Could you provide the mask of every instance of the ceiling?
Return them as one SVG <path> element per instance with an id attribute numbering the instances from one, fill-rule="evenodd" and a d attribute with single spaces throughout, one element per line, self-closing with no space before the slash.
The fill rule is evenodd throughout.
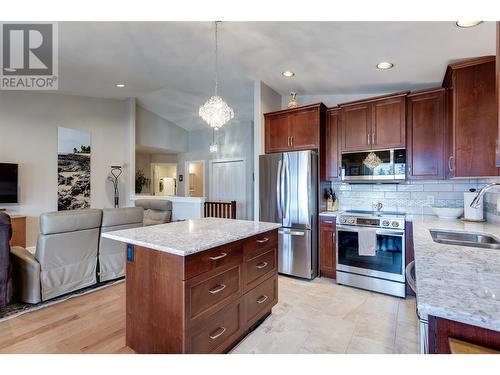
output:
<path id="1" fill-rule="evenodd" d="M 293 91 L 308 95 L 373 94 L 440 85 L 447 64 L 458 59 L 495 53 L 495 22 L 486 22 L 471 29 L 460 29 L 452 22 L 224 22 L 219 28 L 220 95 L 235 109 L 235 121 L 247 122 L 253 120 L 253 80 L 260 79 L 283 95 Z M 213 92 L 214 76 L 214 46 L 213 23 L 205 22 L 61 22 L 59 26 L 59 82 L 60 92 L 80 95 L 113 98 L 137 97 L 142 106 L 188 130 L 197 129 L 206 126 L 198 116 L 198 109 Z M 379 71 L 374 66 L 381 61 L 392 61 L 396 66 L 390 71 Z M 297 74 L 288 80 L 279 73 L 290 69 Z M 115 83 L 126 83 L 126 88 L 116 88 Z"/>

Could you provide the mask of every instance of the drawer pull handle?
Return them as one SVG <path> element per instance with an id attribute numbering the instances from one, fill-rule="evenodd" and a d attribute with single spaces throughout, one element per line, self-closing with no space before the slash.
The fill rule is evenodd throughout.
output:
<path id="1" fill-rule="evenodd" d="M 226 285 L 225 284 L 221 284 L 217 286 L 210 290 L 208 291 L 212 294 L 216 294 L 220 292 L 226 288 Z"/>
<path id="2" fill-rule="evenodd" d="M 261 269 L 265 268 L 266 266 L 267 268 L 268 263 L 266 262 L 262 262 L 258 264 L 257 263 L 256 268 Z"/>
<path id="3" fill-rule="evenodd" d="M 256 302 L 259 304 L 261 304 L 265 302 L 268 298 L 268 296 L 266 295 L 264 295 L 260 297 Z"/>
<path id="4" fill-rule="evenodd" d="M 220 327 L 215 331 L 213 332 L 221 331 L 218 333 L 209 335 L 210 339 L 214 340 L 218 338 L 225 333 L 226 329 L 225 327 Z"/>
<path id="5" fill-rule="evenodd" d="M 255 241 L 258 243 L 265 243 L 269 241 L 269 238 L 266 237 L 262 239 Z"/>
<path id="6" fill-rule="evenodd" d="M 333 224 L 333 221 L 324 221 L 325 224 Z"/>
<path id="7" fill-rule="evenodd" d="M 225 252 L 221 253 L 221 254 L 217 256 L 209 257 L 211 260 L 218 260 L 223 258 L 227 256 L 227 253 L 223 253 Z"/>

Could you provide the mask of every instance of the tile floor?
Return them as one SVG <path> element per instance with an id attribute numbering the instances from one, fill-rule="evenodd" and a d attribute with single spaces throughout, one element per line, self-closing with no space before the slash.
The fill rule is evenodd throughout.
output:
<path id="1" fill-rule="evenodd" d="M 339 285 L 330 279 L 318 278 L 311 282 L 280 276 L 279 281 L 279 302 L 273 309 L 273 314 L 231 351 L 236 354 L 255 353 L 373 353 L 377 354 L 390 353 L 418 353 L 418 322 L 415 312 L 415 299 L 402 299 Z"/>

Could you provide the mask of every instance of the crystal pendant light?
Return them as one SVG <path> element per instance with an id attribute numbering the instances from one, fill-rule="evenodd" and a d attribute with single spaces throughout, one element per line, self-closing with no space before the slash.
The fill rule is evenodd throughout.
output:
<path id="1" fill-rule="evenodd" d="M 382 160 L 373 152 L 370 152 L 364 160 L 363 163 L 365 166 L 373 170 L 381 164 L 382 164 Z"/>
<path id="2" fill-rule="evenodd" d="M 215 94 L 202 105 L 199 110 L 199 116 L 210 126 L 215 129 L 219 129 L 230 120 L 234 117 L 234 111 L 218 94 L 218 37 L 217 30 L 219 21 L 215 21 Z"/>

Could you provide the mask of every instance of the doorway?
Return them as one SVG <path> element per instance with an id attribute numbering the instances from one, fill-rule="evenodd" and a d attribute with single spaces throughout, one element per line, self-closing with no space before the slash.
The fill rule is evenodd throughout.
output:
<path id="1" fill-rule="evenodd" d="M 246 179 L 246 166 L 245 159 L 241 158 L 234 159 L 212 160 L 210 163 L 210 201 L 222 201 L 227 202 L 232 201 L 236 201 L 236 219 L 247 219 Z"/>
<path id="2" fill-rule="evenodd" d="M 187 180 L 185 184 L 185 196 L 190 197 L 205 197 L 205 160 L 198 160 L 196 161 L 187 161 L 185 164 L 185 172 Z"/>
<path id="3" fill-rule="evenodd" d="M 158 196 L 177 196 L 177 164 L 173 163 L 151 163 L 152 189 L 153 195 Z"/>

